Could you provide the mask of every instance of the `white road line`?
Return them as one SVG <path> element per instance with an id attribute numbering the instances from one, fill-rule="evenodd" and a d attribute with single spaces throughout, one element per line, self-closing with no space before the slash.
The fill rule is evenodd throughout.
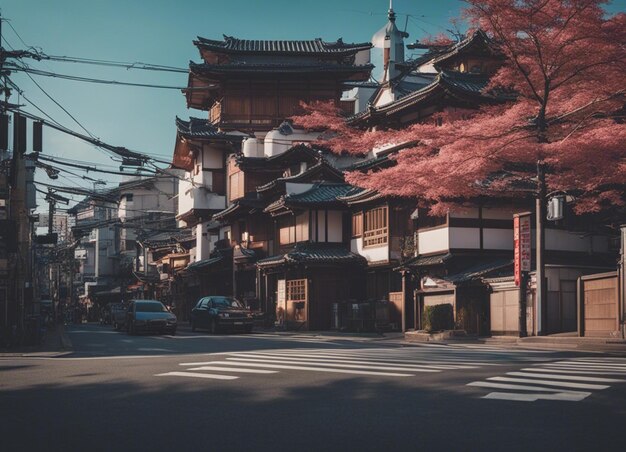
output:
<path id="1" fill-rule="evenodd" d="M 298 353 L 252 352 L 256 355 L 290 357 L 298 357 L 323 358 L 335 360 L 349 358 L 366 359 L 370 359 L 394 363 L 422 364 L 437 366 L 457 366 L 453 368 L 460 368 L 464 365 L 475 366 L 467 368 L 474 368 L 482 366 L 497 366 L 501 364 L 467 361 L 423 360 L 386 358 L 384 355 L 368 355 L 345 353 L 332 354 L 312 353 L 303 353 Z M 246 352 L 235 352 L 228 354 L 238 355 Z"/>
<path id="2" fill-rule="evenodd" d="M 261 354 L 251 353 L 253 354 L 237 353 L 233 356 L 248 358 L 255 358 L 271 360 L 275 362 L 281 362 L 274 360 L 277 358 L 282 360 L 293 361 L 319 362 L 334 363 L 359 364 L 372 365 L 376 366 L 381 365 L 391 365 L 409 369 L 413 368 L 418 369 L 436 369 L 440 370 L 467 369 L 475 369 L 480 367 L 478 366 L 464 366 L 442 365 L 403 364 L 405 363 L 399 364 L 395 361 L 369 360 L 365 361 L 359 360 L 355 360 L 339 359 L 334 357 L 327 359 L 317 359 L 319 356 L 295 355 L 286 356 L 282 355 Z"/>
<path id="3" fill-rule="evenodd" d="M 272 360 L 248 358 L 239 358 L 233 357 L 231 358 L 226 358 L 230 361 L 235 361 L 249 363 L 266 363 L 291 364 L 320 366 L 325 368 L 329 367 L 336 368 L 368 369 L 385 371 L 426 372 L 440 372 L 442 370 L 426 368 L 415 368 L 397 367 L 376 365 L 366 364 L 362 365 L 344 364 L 338 364 L 312 360 L 300 362 L 296 362 L 288 360 Z"/>
<path id="4" fill-rule="evenodd" d="M 258 369 L 248 369 L 227 367 L 209 366 L 204 366 L 200 367 L 196 367 L 187 369 L 193 371 L 223 371 L 244 373 L 267 374 L 274 374 L 279 372 L 277 371 Z"/>
<path id="5" fill-rule="evenodd" d="M 602 367 L 592 367 L 572 365 L 568 364 L 552 363 L 546 363 L 541 365 L 544 366 L 554 368 L 574 370 L 578 370 L 582 371 L 586 370 L 601 371 L 616 373 L 620 373 L 624 374 L 626 373 L 626 369 L 622 370 Z"/>
<path id="6" fill-rule="evenodd" d="M 587 397 L 587 395 L 567 393 L 545 394 L 531 394 L 513 393 L 493 392 L 481 397 L 485 399 L 491 399 L 517 401 L 532 402 L 540 399 L 545 400 L 570 401 L 580 401 Z"/>
<path id="7" fill-rule="evenodd" d="M 167 372 L 169 373 L 155 374 L 155 376 L 168 376 L 187 377 L 208 379 L 229 380 L 234 380 L 240 378 L 237 376 L 223 375 L 213 374 L 209 374 L 189 372 Z"/>
<path id="8" fill-rule="evenodd" d="M 334 373 L 339 373 L 363 375 L 398 377 L 408 377 L 415 376 L 414 374 L 398 373 L 380 372 L 359 370 L 341 369 L 318 367 L 295 366 L 274 364 L 267 364 L 244 362 L 220 361 L 214 364 L 251 367 L 270 368 L 291 370 L 310 371 Z"/>
<path id="9" fill-rule="evenodd" d="M 540 384 L 552 386 L 556 386 L 555 390 L 560 390 L 560 388 L 590 389 L 600 390 L 608 388 L 611 386 L 605 385 L 579 383 L 558 381 L 541 379 L 515 378 L 498 376 L 496 377 L 491 377 L 486 379 L 490 381 L 496 381 L 516 383 L 521 383 Z"/>
<path id="10" fill-rule="evenodd" d="M 564 375 L 560 375 L 549 373 L 543 373 L 539 374 L 530 372 L 508 372 L 507 375 L 525 377 L 537 377 L 548 378 L 556 380 L 588 381 L 593 382 L 625 382 L 626 380 L 622 379 L 604 378 L 581 376 Z"/>
<path id="11" fill-rule="evenodd" d="M 591 395 L 591 392 L 587 392 L 570 390 L 561 390 L 554 388 L 549 388 L 538 386 L 521 385 L 500 383 L 496 383 L 485 381 L 476 381 L 474 382 L 468 383 L 468 386 L 474 386 L 491 388 L 502 389 L 520 390 L 525 391 L 547 392 L 551 392 L 558 393 L 558 392 L 579 394 L 584 394 L 587 396 Z"/>
<path id="12" fill-rule="evenodd" d="M 623 364 L 596 363 L 592 363 L 577 361 L 560 361 L 556 363 L 562 364 L 573 365 L 584 367 L 600 367 L 609 369 L 626 370 L 626 364 L 622 365 Z"/>
<path id="13" fill-rule="evenodd" d="M 548 368 L 523 368 L 522 371 L 540 372 L 544 372 L 568 374 L 598 375 L 625 375 L 621 372 L 599 371 L 588 371 L 569 369 L 565 369 L 560 367 Z"/>

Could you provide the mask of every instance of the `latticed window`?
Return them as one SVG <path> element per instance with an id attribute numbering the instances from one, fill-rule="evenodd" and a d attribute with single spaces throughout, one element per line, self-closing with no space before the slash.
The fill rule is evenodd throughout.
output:
<path id="1" fill-rule="evenodd" d="M 290 280 L 286 281 L 286 295 L 288 301 L 306 301 L 306 279 L 300 279 L 298 280 Z"/>
<path id="2" fill-rule="evenodd" d="M 362 212 L 358 212 L 360 213 L 354 213 L 352 216 L 352 237 L 360 237 L 363 233 L 363 216 Z"/>
<path id="3" fill-rule="evenodd" d="M 363 246 L 374 246 L 388 243 L 388 222 L 387 207 L 385 206 L 366 211 L 364 214 L 364 221 Z"/>

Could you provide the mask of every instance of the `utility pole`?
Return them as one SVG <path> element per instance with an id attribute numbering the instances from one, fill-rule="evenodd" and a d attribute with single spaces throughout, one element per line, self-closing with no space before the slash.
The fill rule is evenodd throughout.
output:
<path id="1" fill-rule="evenodd" d="M 546 316 L 547 310 L 545 280 L 545 226 L 546 204 L 546 194 L 545 167 L 543 161 L 537 161 L 537 179 L 538 187 L 536 201 L 536 301 L 536 330 L 538 336 L 545 334 Z"/>

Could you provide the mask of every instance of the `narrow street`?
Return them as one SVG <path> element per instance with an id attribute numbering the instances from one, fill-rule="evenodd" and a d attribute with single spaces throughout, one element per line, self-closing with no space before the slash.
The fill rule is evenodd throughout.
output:
<path id="1" fill-rule="evenodd" d="M 5 357 L 0 360 L 0 410 L 5 450 L 82 450 L 88 443 L 90 450 L 329 450 L 529 450 L 623 450 L 623 440 L 618 435 L 625 415 L 626 379 L 626 357 L 615 355 L 537 350 L 467 343 L 441 344 L 414 344 L 374 337 L 346 337 L 269 333 L 211 335 L 182 329 L 177 336 L 131 336 L 100 325 L 87 324 L 68 327 L 74 351 L 56 356 Z"/>

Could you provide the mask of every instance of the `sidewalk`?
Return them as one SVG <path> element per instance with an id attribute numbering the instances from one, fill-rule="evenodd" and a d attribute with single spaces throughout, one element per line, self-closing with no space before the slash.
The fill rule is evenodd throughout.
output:
<path id="1" fill-rule="evenodd" d="M 65 330 L 65 325 L 61 324 L 57 324 L 46 329 L 42 343 L 38 345 L 30 345 L 18 347 L 10 349 L 0 349 L 0 357 L 44 356 L 55 356 L 72 351 L 72 344 Z"/>
<path id="2" fill-rule="evenodd" d="M 408 331 L 404 338 L 408 343 L 433 342 L 445 344 L 468 343 L 529 348 L 540 348 L 566 350 L 595 351 L 606 352 L 614 351 L 626 353 L 626 340 L 621 338 L 597 337 L 580 337 L 575 333 L 565 333 L 543 336 L 532 336 L 521 338 L 514 336 L 503 336 L 481 337 L 463 335 L 457 336 L 451 332 L 431 333 Z"/>

